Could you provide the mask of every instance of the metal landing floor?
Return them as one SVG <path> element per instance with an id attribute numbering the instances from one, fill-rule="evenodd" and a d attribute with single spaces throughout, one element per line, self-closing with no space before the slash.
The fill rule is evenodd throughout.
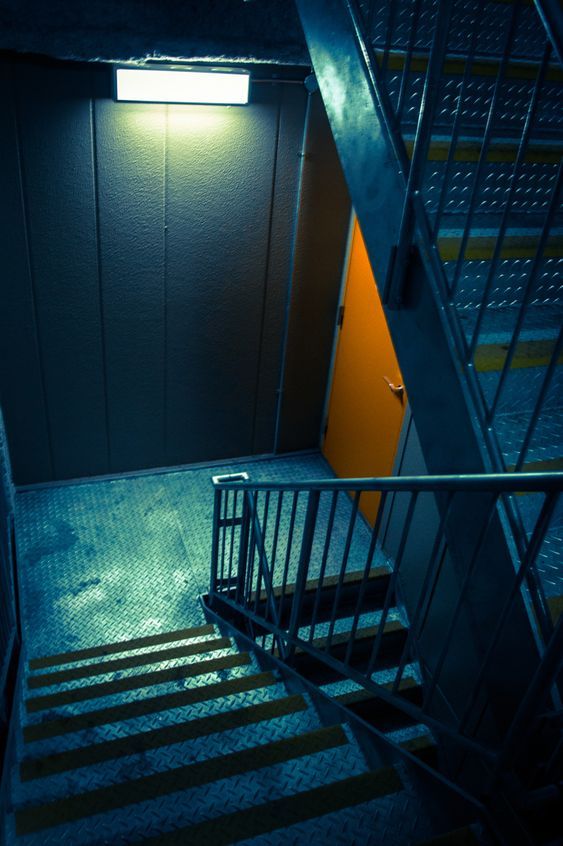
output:
<path id="1" fill-rule="evenodd" d="M 17 526 L 21 580 L 22 619 L 29 656 L 37 656 L 196 625 L 204 621 L 198 597 L 208 589 L 213 503 L 211 475 L 247 469 L 252 479 L 289 480 L 326 477 L 331 472 L 319 452 L 271 459 L 171 471 L 111 480 L 96 480 L 22 492 L 17 495 Z"/>

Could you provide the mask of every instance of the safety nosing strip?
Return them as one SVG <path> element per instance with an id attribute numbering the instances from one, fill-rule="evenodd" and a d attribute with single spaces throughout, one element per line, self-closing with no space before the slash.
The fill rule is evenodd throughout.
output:
<path id="1" fill-rule="evenodd" d="M 554 472 L 563 471 L 563 457 L 556 457 L 549 459 L 539 460 L 531 462 L 526 462 L 523 466 L 521 472 L 529 473 L 544 472 Z M 513 472 L 515 469 L 515 465 L 511 465 L 507 467 L 508 472 Z"/>
<path id="2" fill-rule="evenodd" d="M 516 344 L 515 353 L 511 362 L 511 369 L 520 369 L 533 367 L 546 366 L 550 363 L 556 342 L 556 340 L 548 340 L 523 341 Z M 504 366 L 509 344 L 484 344 L 477 348 L 474 359 L 475 369 L 480 372 L 500 371 Z M 563 364 L 563 352 L 557 360 L 557 364 Z"/>
<path id="3" fill-rule="evenodd" d="M 527 80 L 536 80 L 541 63 L 529 62 L 511 62 L 506 66 L 504 74 L 505 78 Z M 499 69 L 499 62 L 495 60 L 486 60 L 478 59 L 472 63 L 471 76 L 480 76 L 497 77 Z M 465 59 L 447 58 L 443 66 L 443 75 L 463 75 L 465 71 Z M 390 71 L 403 71 L 405 67 L 406 57 L 404 53 L 390 52 L 387 65 Z M 414 55 L 411 60 L 410 67 L 410 73 L 426 73 L 428 66 L 428 57 L 424 55 Z M 559 82 L 563 81 L 563 72 L 559 67 L 551 66 L 547 70 L 546 77 L 548 81 Z M 376 49 L 376 56 L 380 65 L 383 58 L 383 51 Z"/>
<path id="4" fill-rule="evenodd" d="M 166 795 L 246 773 L 344 745 L 348 742 L 345 732 L 341 726 L 337 725 L 316 730 L 263 745 L 250 748 L 207 760 L 90 791 L 35 807 L 27 807 L 15 813 L 16 833 L 20 836 L 57 825 L 69 823 L 89 816 L 119 809 L 130 805 L 155 799 Z"/>
<path id="5" fill-rule="evenodd" d="M 554 626 L 558 623 L 559 618 L 563 613 L 563 596 L 551 596 L 546 599 L 550 615 Z"/>
<path id="6" fill-rule="evenodd" d="M 557 146 L 529 146 L 523 160 L 528 163 L 537 163 L 558 165 L 563 155 L 563 149 Z M 495 144 L 490 146 L 487 152 L 486 161 L 490 163 L 515 162 L 517 157 L 518 149 L 517 145 L 505 144 Z M 459 142 L 455 148 L 453 160 L 457 162 L 477 162 L 480 157 L 482 146 L 479 142 Z M 450 141 L 433 141 L 429 148 L 428 161 L 447 161 L 450 149 Z M 407 154 L 411 157 L 415 141 L 409 140 L 406 143 Z"/>
<path id="7" fill-rule="evenodd" d="M 175 708 L 187 706 L 273 685 L 278 681 L 270 671 L 199 686 L 160 696 L 148 698 L 57 719 L 53 719 L 23 727 L 24 742 L 34 742 L 65 734 L 72 733 L 122 721 L 141 717 Z M 248 664 L 250 659 L 243 653 L 245 659 L 238 664 Z"/>
<path id="8" fill-rule="evenodd" d="M 121 641 L 78 650 L 61 653 L 50 656 L 36 658 L 29 661 L 29 670 L 35 670 L 84 660 L 161 644 L 214 634 L 215 630 L 213 624 L 204 625 Z"/>
<path id="9" fill-rule="evenodd" d="M 20 776 L 23 781 L 41 778 L 69 770 L 101 763 L 115 758 L 137 754 L 206 736 L 243 727 L 306 710 L 307 704 L 303 696 L 297 694 L 267 702 L 222 712 L 202 718 L 130 735 L 100 743 L 76 748 L 37 759 L 24 760 L 20 766 Z"/>
<path id="10" fill-rule="evenodd" d="M 178 647 L 172 647 L 147 653 L 138 653 L 134 655 L 93 664 L 83 665 L 69 669 L 28 677 L 27 682 L 28 688 L 33 689 L 80 679 L 93 676 L 111 673 L 166 661 L 229 648 L 232 644 L 229 638 L 222 637 L 210 640 L 193 643 Z"/>
<path id="11" fill-rule="evenodd" d="M 500 253 L 500 259 L 535 259 L 539 242 L 539 236 L 521 235 L 523 236 L 509 236 L 504 238 Z M 496 244 L 496 237 L 485 236 L 481 237 L 469 237 L 465 251 L 464 260 L 492 260 Z M 440 237 L 438 241 L 440 256 L 443 261 L 456 261 L 459 257 L 462 239 L 457 237 Z M 563 238 L 557 236 L 549 239 L 543 251 L 544 258 L 555 258 L 563 256 Z"/>
<path id="12" fill-rule="evenodd" d="M 390 767 L 355 776 L 259 805 L 153 837 L 143 841 L 148 846 L 184 846 L 188 843 L 204 843 L 208 846 L 221 846 L 250 839 L 281 828 L 286 828 L 316 818 L 367 802 L 404 789 L 396 769 Z"/>
<path id="13" fill-rule="evenodd" d="M 243 653 L 229 655 L 207 660 L 123 678 L 112 681 L 70 689 L 48 695 L 30 698 L 26 700 L 26 708 L 29 713 L 95 698 L 99 698 L 153 685 L 177 681 L 221 669 L 226 669 L 251 662 L 249 656 Z"/>
<path id="14" fill-rule="evenodd" d="M 386 580 L 390 579 L 391 571 L 383 567 L 379 567 L 371 570 L 368 576 L 368 584 L 380 580 Z M 343 585 L 359 584 L 362 580 L 364 575 L 363 571 L 353 571 L 344 575 Z M 336 587 L 340 579 L 340 575 L 331 575 L 324 578 L 322 582 L 322 590 Z M 306 593 L 313 592 L 317 590 L 319 586 L 319 579 L 314 579 L 306 581 L 305 590 Z M 295 593 L 296 585 L 293 583 L 286 585 L 284 595 L 289 597 Z M 279 585 L 274 587 L 274 596 L 279 599 L 282 595 L 282 586 Z M 262 590 L 260 594 L 260 600 L 265 600 L 267 596 L 266 591 Z M 256 596 L 256 592 L 251 593 L 251 600 L 255 600 Z"/>

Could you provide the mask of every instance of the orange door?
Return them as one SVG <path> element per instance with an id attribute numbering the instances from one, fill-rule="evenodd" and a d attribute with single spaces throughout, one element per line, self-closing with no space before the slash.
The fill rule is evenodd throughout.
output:
<path id="1" fill-rule="evenodd" d="M 393 392 L 388 383 L 396 387 L 402 384 L 402 378 L 359 226 L 355 220 L 345 291 L 343 319 L 339 334 L 328 411 L 328 423 L 322 451 L 338 477 L 386 476 L 391 474 L 403 419 L 406 397 Z M 362 511 L 372 525 L 375 521 L 380 498 L 379 493 L 362 496 Z"/>

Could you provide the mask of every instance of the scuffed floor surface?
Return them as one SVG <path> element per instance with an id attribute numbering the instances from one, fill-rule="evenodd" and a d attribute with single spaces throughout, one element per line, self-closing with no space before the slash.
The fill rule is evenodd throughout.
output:
<path id="1" fill-rule="evenodd" d="M 321 455 L 316 453 L 213 467 L 203 467 L 142 476 L 69 485 L 18 493 L 17 511 L 22 613 L 28 655 L 32 657 L 201 624 L 203 617 L 198 597 L 208 589 L 213 505 L 212 475 L 247 469 L 253 480 L 286 481 L 327 477 L 331 473 Z"/>

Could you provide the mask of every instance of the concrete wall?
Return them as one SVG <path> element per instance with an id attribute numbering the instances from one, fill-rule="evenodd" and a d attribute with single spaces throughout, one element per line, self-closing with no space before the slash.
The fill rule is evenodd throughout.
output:
<path id="1" fill-rule="evenodd" d="M 188 107 L 114 103 L 111 98 L 111 73 L 107 66 L 49 62 L 4 56 L 0 63 L 0 165 L 1 227 L 0 398 L 5 414 L 16 482 L 31 483 L 267 452 L 273 449 L 288 284 L 290 279 L 301 148 L 307 96 L 301 84 L 255 84 L 249 107 Z M 290 433 L 293 448 L 311 446 L 309 417 Z M 306 232 L 300 235 L 298 255 L 323 248 L 323 237 L 308 245 Z M 318 148 L 331 140 L 326 126 L 311 142 Z M 324 243 L 334 254 L 334 227 L 324 235 Z M 327 210 L 342 200 L 324 199 Z M 318 316 L 332 324 L 334 313 Z M 312 376 L 322 383 L 322 367 Z M 333 268 L 336 286 L 341 267 Z"/>

